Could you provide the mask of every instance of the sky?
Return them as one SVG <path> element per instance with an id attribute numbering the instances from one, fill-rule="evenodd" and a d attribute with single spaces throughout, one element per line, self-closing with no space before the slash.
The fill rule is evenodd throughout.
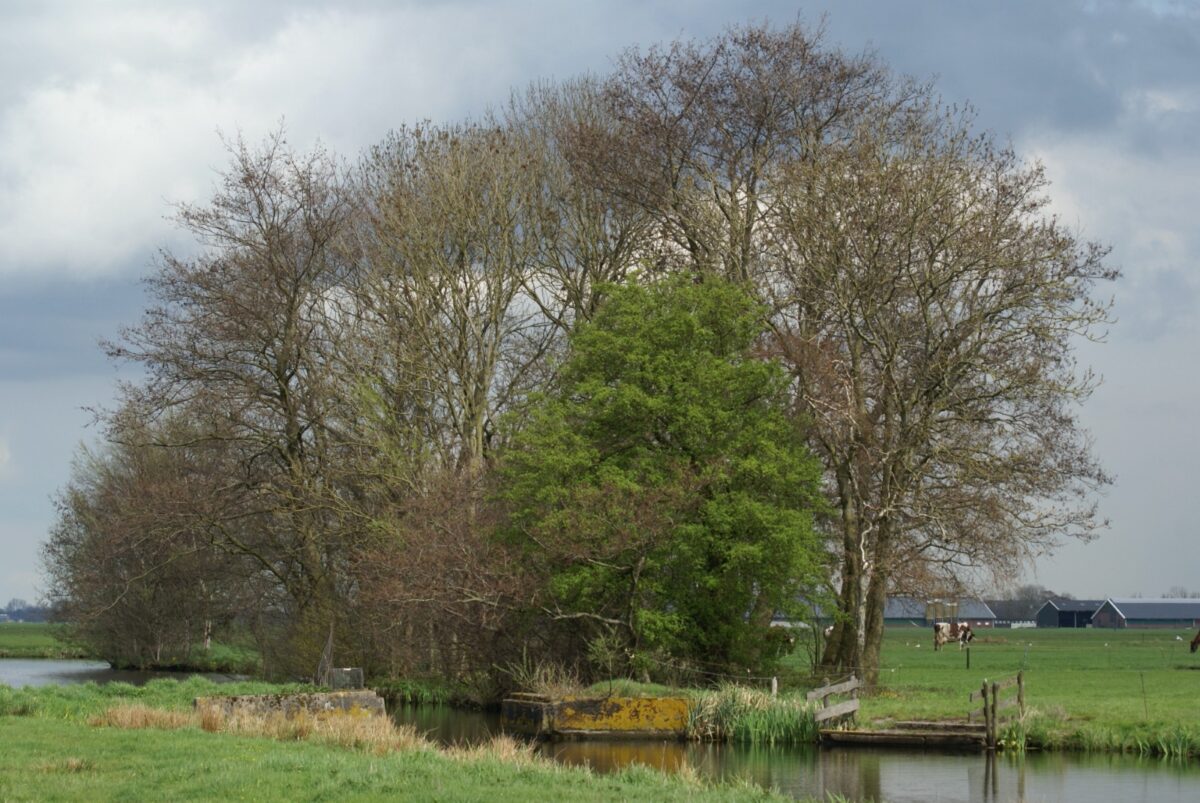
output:
<path id="1" fill-rule="evenodd" d="M 606 72 L 623 48 L 714 35 L 732 23 L 825 24 L 827 43 L 853 53 L 871 50 L 897 72 L 931 81 L 947 102 L 974 105 L 980 127 L 1045 165 L 1054 211 L 1083 238 L 1107 243 L 1123 277 L 1111 287 L 1117 319 L 1104 343 L 1081 343 L 1079 357 L 1105 380 L 1080 413 L 1104 465 L 1117 479 L 1098 501 L 1110 526 L 1091 544 L 1074 543 L 1039 559 L 1021 579 L 1082 597 L 1158 595 L 1177 585 L 1200 591 L 1200 544 L 1191 508 L 1200 474 L 1200 430 L 1196 417 L 1200 333 L 1200 0 L 1150 2 L 879 0 L 811 2 L 672 0 L 388 2 L 18 3 L 0 3 L 0 608 L 12 597 L 37 600 L 43 591 L 38 550 L 55 518 L 54 495 L 68 480 L 74 454 L 100 437 L 90 410 L 112 404 L 115 382 L 132 374 L 107 360 L 97 342 L 136 322 L 146 301 L 140 284 L 161 249 L 188 249 L 169 219 L 174 203 L 205 202 L 227 160 L 221 139 L 241 133 L 253 143 L 285 121 L 290 141 L 303 150 L 319 141 L 350 160 L 398 126 L 424 120 L 448 122 L 479 114 L 531 82 Z"/>

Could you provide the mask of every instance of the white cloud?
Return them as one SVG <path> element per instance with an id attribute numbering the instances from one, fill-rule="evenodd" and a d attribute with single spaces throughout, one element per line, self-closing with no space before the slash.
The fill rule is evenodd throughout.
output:
<path id="1" fill-rule="evenodd" d="M 169 202 L 204 200 L 213 184 L 213 171 L 227 162 L 215 132 L 242 133 L 256 141 L 285 118 L 292 142 L 303 149 L 319 138 L 350 159 L 398 125 L 423 119 L 456 119 L 506 101 L 510 88 L 531 79 L 528 62 L 569 61 L 569 75 L 613 54 L 616 45 L 593 40 L 584 48 L 568 49 L 569 30 L 590 12 L 550 12 L 531 33 L 523 15 L 513 9 L 458 3 L 426 7 L 410 5 L 354 10 L 267 11 L 127 9 L 122 14 L 86 7 L 62 20 L 41 17 L 18 19 L 0 37 L 0 49 L 16 47 L 30 58 L 0 57 L 0 64 L 19 84 L 0 88 L 0 275 L 54 272 L 85 276 L 107 275 L 148 260 L 154 248 L 170 241 Z M 527 51 L 511 47 L 518 33 L 536 41 Z"/>

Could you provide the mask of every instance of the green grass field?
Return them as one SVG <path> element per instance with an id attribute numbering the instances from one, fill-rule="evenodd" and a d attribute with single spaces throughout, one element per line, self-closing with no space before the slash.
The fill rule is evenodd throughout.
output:
<path id="1" fill-rule="evenodd" d="M 64 629 L 62 625 L 45 623 L 0 622 L 0 658 L 74 658 L 89 657 L 85 651 L 63 640 Z"/>
<path id="2" fill-rule="evenodd" d="M 484 752 L 465 756 L 428 745 L 381 753 L 365 747 L 360 749 L 312 742 L 210 733 L 193 724 L 176 729 L 124 729 L 95 723 L 93 717 L 114 707 L 134 704 L 172 710 L 187 710 L 195 695 L 282 692 L 287 688 L 254 682 L 218 685 L 199 677 L 185 681 L 159 680 L 138 688 L 122 684 L 66 686 L 16 690 L 0 687 L 0 800 L 25 801 L 148 799 L 185 800 L 444 800 L 448 801 L 603 800 L 704 801 L 776 800 L 780 798 L 749 784 L 710 785 L 689 777 L 668 776 L 639 766 L 615 774 L 595 774 L 585 769 L 563 766 L 522 753 L 512 757 Z"/>
<path id="3" fill-rule="evenodd" d="M 56 659 L 87 658 L 95 657 L 87 648 L 73 644 L 67 639 L 68 627 L 62 624 L 2 622 L 0 626 L 0 658 Z M 260 670 L 261 662 L 258 652 L 252 646 L 214 643 L 207 652 L 197 647 L 186 667 L 163 667 L 192 672 L 220 672 L 240 674 L 255 674 Z"/>
<path id="4" fill-rule="evenodd" d="M 953 644 L 935 653 L 930 628 L 889 628 L 885 635 L 879 690 L 862 701 L 861 718 L 870 721 L 962 718 L 972 706 L 967 697 L 986 680 L 1001 680 L 1024 670 L 1028 714 L 1025 729 L 1031 746 L 1121 750 L 1154 753 L 1188 752 L 1200 756 L 1200 653 L 1190 654 L 1188 644 L 1195 631 L 1173 630 L 1043 629 L 979 629 L 970 650 L 971 668 L 966 669 L 966 653 Z"/>
<path id="5" fill-rule="evenodd" d="M 380 755 L 322 745 L 206 733 L 200 730 L 120 730 L 58 720 L 0 717 L 0 798 L 7 801 L 106 800 L 336 800 L 515 801 L 539 800 L 602 801 L 614 800 L 701 801 L 769 800 L 780 799 L 751 786 L 706 787 L 639 767 L 609 776 L 547 763 L 515 765 L 496 759 L 455 760 L 431 749 Z"/>

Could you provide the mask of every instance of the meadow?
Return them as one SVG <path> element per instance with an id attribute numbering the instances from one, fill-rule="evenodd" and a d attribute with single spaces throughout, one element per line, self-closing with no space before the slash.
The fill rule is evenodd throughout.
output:
<path id="1" fill-rule="evenodd" d="M 65 638 L 64 625 L 47 623 L 0 622 L 0 658 L 38 658 L 61 659 L 90 657 L 85 650 L 68 642 Z"/>
<path id="2" fill-rule="evenodd" d="M 1200 655 L 1188 652 L 1192 630 L 1026 629 L 979 629 L 970 647 L 970 669 L 966 667 L 968 653 L 953 644 L 936 653 L 932 648 L 932 633 L 928 627 L 891 627 L 885 634 L 879 689 L 864 699 L 859 719 L 881 723 L 901 719 L 959 719 L 979 704 L 969 702 L 969 693 L 978 690 L 984 680 L 1000 680 L 1024 671 L 1027 713 L 1019 733 L 1028 748 L 1077 749 L 1200 755 Z"/>
<path id="3" fill-rule="evenodd" d="M 48 659 L 96 658 L 87 647 L 70 642 L 68 625 L 49 623 L 0 622 L 0 658 Z M 192 672 L 216 672 L 251 675 L 258 673 L 261 663 L 259 654 L 254 648 L 245 644 L 228 644 L 213 642 L 206 651 L 197 644 L 185 666 L 164 666 L 155 668 Z"/>

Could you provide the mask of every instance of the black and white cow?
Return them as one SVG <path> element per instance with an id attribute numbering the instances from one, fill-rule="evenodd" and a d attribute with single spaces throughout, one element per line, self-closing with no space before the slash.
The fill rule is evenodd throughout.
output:
<path id="1" fill-rule="evenodd" d="M 960 650 L 975 637 L 968 623 L 959 623 L 939 622 L 934 624 L 934 649 L 938 650 L 953 639 L 959 641 Z"/>

